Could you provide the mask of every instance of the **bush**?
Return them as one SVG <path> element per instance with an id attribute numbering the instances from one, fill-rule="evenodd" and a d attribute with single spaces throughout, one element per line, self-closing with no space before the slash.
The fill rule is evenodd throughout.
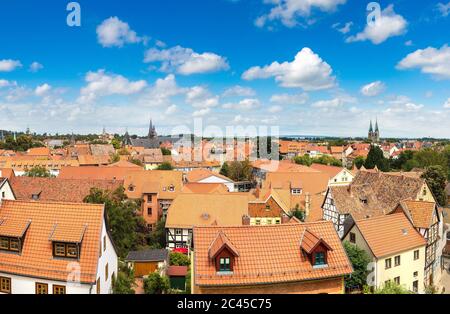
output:
<path id="1" fill-rule="evenodd" d="M 169 292 L 170 290 L 170 285 L 168 277 L 164 276 L 161 276 L 159 273 L 155 272 L 149 275 L 145 280 L 144 278 L 144 288 L 145 294 L 165 294 Z"/>
<path id="2" fill-rule="evenodd" d="M 190 264 L 190 258 L 186 255 L 181 253 L 175 252 L 171 252 L 170 255 L 170 265 L 175 266 L 189 266 Z"/>

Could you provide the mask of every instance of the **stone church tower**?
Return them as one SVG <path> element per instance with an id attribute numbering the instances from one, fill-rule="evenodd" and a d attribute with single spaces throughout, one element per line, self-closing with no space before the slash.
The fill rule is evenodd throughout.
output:
<path id="1" fill-rule="evenodd" d="M 370 126 L 368 136 L 369 141 L 373 143 L 378 143 L 380 140 L 380 133 L 378 123 L 378 121 L 376 121 L 375 127 L 375 131 L 373 128 L 372 119 L 370 122 Z"/>

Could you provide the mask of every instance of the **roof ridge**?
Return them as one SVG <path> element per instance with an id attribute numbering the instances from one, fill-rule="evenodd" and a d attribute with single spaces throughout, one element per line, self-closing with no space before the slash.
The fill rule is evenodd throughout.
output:
<path id="1" fill-rule="evenodd" d="M 71 202 L 51 201 L 43 201 L 23 200 L 6 200 L 6 199 L 2 201 L 3 204 L 8 203 L 13 203 L 17 204 L 21 203 L 37 205 L 65 205 L 74 205 L 86 207 L 104 207 L 104 204 L 84 203 Z"/>

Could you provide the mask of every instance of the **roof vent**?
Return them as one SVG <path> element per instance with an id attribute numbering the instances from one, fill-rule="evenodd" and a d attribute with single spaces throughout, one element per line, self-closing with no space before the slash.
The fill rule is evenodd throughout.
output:
<path id="1" fill-rule="evenodd" d="M 407 234 L 408 236 L 408 232 L 407 229 L 402 229 L 402 234 L 406 236 Z"/>
<path id="2" fill-rule="evenodd" d="M 203 213 L 201 216 L 202 219 L 204 220 L 208 220 L 210 217 L 211 216 L 207 213 Z"/>

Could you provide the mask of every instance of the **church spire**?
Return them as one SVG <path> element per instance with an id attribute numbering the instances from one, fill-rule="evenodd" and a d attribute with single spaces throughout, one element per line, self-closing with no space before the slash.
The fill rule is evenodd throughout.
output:
<path id="1" fill-rule="evenodd" d="M 379 132 L 379 128 L 377 118 L 376 121 L 375 132 Z"/>
<path id="2" fill-rule="evenodd" d="M 153 138 L 157 137 L 157 135 L 155 127 L 153 124 L 152 119 L 150 119 L 150 123 L 148 137 L 149 139 L 153 139 Z"/>
<path id="3" fill-rule="evenodd" d="M 369 132 L 373 132 L 373 126 L 372 121 L 371 119 L 370 124 Z"/>

